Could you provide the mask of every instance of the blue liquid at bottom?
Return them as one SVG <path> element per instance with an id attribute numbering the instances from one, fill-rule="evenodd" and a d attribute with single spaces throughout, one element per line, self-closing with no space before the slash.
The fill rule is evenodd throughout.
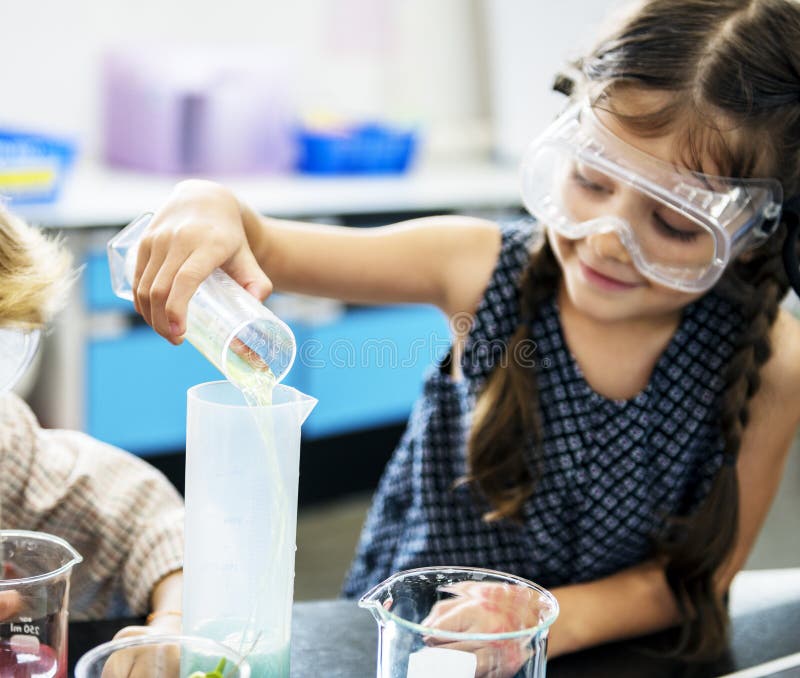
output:
<path id="1" fill-rule="evenodd" d="M 250 645 L 247 641 L 241 642 L 240 627 L 229 622 L 209 622 L 194 630 L 197 635 L 212 639 L 225 645 L 245 656 L 246 660 L 250 667 L 250 678 L 290 678 L 290 647 L 288 643 L 282 647 L 274 648 L 277 643 L 259 642 L 253 650 L 248 652 Z M 195 670 L 211 671 L 216 666 L 216 662 L 209 668 L 193 666 L 194 662 L 189 658 L 190 671 L 181 670 L 182 676 L 188 675 Z M 231 672 L 233 667 L 229 665 L 223 672 L 224 678 L 239 678 L 239 674 Z M 232 627 L 236 630 L 229 632 Z"/>
<path id="2" fill-rule="evenodd" d="M 287 647 L 274 652 L 251 653 L 246 659 L 250 667 L 250 678 L 290 678 L 290 657 L 289 648 Z M 197 656 L 190 652 L 186 652 L 183 657 L 181 676 L 187 676 L 196 671 L 202 671 L 207 672 L 212 670 L 218 665 L 219 657 Z M 238 672 L 234 672 L 234 666 L 232 662 L 228 662 L 223 670 L 224 678 L 239 678 Z"/>

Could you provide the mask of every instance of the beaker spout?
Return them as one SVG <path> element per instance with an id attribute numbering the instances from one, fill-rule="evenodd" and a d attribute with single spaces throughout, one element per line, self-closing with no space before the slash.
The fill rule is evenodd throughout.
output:
<path id="1" fill-rule="evenodd" d="M 392 601 L 391 595 L 385 582 L 375 586 L 369 591 L 362 596 L 358 602 L 359 607 L 368 610 L 373 616 L 378 624 L 383 624 L 386 619 L 386 612 L 391 607 Z"/>
<path id="2" fill-rule="evenodd" d="M 375 620 L 378 624 L 382 624 L 384 620 L 385 614 L 384 616 L 385 609 L 377 599 L 367 600 L 363 598 L 358 602 L 358 606 L 369 611 L 373 616 Z"/>
<path id="3" fill-rule="evenodd" d="M 318 400 L 299 391 L 297 391 L 297 398 L 296 405 L 299 423 L 303 424 L 311 412 L 317 404 Z"/>

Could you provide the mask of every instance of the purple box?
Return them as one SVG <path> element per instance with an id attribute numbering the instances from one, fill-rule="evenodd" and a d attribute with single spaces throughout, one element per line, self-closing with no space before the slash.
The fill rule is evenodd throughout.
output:
<path id="1" fill-rule="evenodd" d="M 104 108 L 104 158 L 109 165 L 162 173 L 197 173 L 220 174 L 289 171 L 294 165 L 297 151 L 293 130 L 296 119 L 291 86 L 292 76 L 286 54 L 269 49 L 151 47 L 114 50 L 106 56 L 103 70 L 102 93 Z"/>

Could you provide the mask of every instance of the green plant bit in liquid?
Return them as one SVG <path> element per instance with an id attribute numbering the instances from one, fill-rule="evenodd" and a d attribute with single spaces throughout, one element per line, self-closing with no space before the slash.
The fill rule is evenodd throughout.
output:
<path id="1" fill-rule="evenodd" d="M 188 678 L 224 678 L 223 670 L 226 664 L 226 660 L 223 656 L 213 671 L 209 672 L 196 671 L 191 674 Z"/>

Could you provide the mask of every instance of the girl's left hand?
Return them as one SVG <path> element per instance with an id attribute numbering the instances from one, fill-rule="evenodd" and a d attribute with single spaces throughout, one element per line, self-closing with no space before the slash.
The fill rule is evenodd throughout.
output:
<path id="1" fill-rule="evenodd" d="M 472 582 L 459 582 L 440 589 L 454 597 L 437 602 L 421 625 L 441 630 L 463 633 L 506 633 L 536 626 L 548 611 L 537 592 L 522 586 L 492 583 Z M 430 637 L 426 638 L 427 645 L 475 653 L 477 660 L 476 678 L 509 678 L 517 673 L 531 657 L 532 650 L 529 637 L 492 641 L 457 641 Z"/>

